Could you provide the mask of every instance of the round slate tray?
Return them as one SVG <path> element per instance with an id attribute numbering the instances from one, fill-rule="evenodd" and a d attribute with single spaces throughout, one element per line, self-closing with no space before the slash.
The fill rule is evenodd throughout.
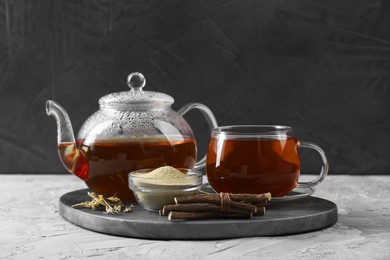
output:
<path id="1" fill-rule="evenodd" d="M 128 237 L 154 239 L 219 239 L 260 236 L 283 235 L 312 231 L 331 226 L 338 220 L 337 207 L 334 203 L 326 200 L 314 197 L 308 197 L 287 202 L 267 205 L 265 215 L 253 217 L 252 219 L 229 219 L 207 220 L 185 221 L 169 221 L 166 216 L 160 216 L 156 213 L 146 211 L 138 205 L 129 213 L 122 213 L 115 215 L 108 214 L 102 211 L 95 211 L 90 209 L 72 208 L 71 205 L 84 201 L 90 200 L 87 194 L 88 189 L 83 189 L 64 194 L 60 199 L 59 211 L 61 216 L 68 221 L 74 224 L 87 229 L 103 233 Z"/>

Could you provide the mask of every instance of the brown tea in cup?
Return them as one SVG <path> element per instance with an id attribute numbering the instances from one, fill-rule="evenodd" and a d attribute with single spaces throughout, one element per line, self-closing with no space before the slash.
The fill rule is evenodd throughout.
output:
<path id="1" fill-rule="evenodd" d="M 260 193 L 271 192 L 273 197 L 280 197 L 285 195 L 297 187 L 309 187 L 317 185 L 325 178 L 328 170 L 328 164 L 324 153 L 321 148 L 311 143 L 305 142 L 300 142 L 293 137 L 287 134 L 291 131 L 291 127 L 279 126 L 227 126 L 213 129 L 209 144 L 206 164 L 208 181 L 213 189 L 218 192 L 243 193 Z M 319 152 L 323 161 L 323 167 L 320 176 L 315 180 L 311 182 L 299 183 L 298 181 L 300 174 L 300 160 L 298 152 L 299 147 L 313 148 Z"/>

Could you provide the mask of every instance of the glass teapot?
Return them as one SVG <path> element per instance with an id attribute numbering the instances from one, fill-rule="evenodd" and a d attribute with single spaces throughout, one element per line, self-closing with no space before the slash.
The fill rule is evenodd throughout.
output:
<path id="1" fill-rule="evenodd" d="M 154 168 L 166 165 L 183 168 L 201 168 L 205 166 L 206 155 L 197 163 L 196 142 L 191 128 L 182 116 L 192 109 L 199 109 L 205 117 L 210 128 L 217 127 L 217 121 L 209 108 L 199 103 L 189 103 L 177 111 L 171 110 L 171 104 L 175 101 L 172 97 L 163 93 L 148 91 L 143 91 L 146 81 L 141 73 L 135 72 L 128 76 L 127 81 L 130 91 L 114 93 L 103 96 L 99 101 L 100 109 L 88 118 L 83 124 L 75 140 L 68 114 L 59 104 L 51 100 L 46 101 L 46 111 L 48 115 L 54 116 L 57 122 L 58 138 L 58 151 L 60 159 L 67 170 L 85 181 L 88 187 L 98 193 L 110 196 L 115 194 L 125 200 L 134 201 L 133 193 L 128 189 L 128 173 L 135 170 L 146 168 Z"/>

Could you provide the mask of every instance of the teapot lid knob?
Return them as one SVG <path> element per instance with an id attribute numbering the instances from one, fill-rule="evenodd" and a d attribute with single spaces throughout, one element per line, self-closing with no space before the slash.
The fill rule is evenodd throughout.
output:
<path id="1" fill-rule="evenodd" d="M 108 107 L 116 109 L 117 108 L 122 110 L 125 109 L 131 109 L 135 106 L 143 109 L 147 109 L 153 106 L 171 105 L 175 100 L 170 96 L 166 94 L 158 92 L 152 91 L 143 91 L 143 87 L 146 85 L 146 80 L 143 74 L 139 72 L 134 72 L 129 74 L 126 81 L 128 86 L 130 87 L 130 91 L 124 91 L 111 93 L 104 96 L 100 98 L 99 103 L 102 107 Z"/>
<path id="2" fill-rule="evenodd" d="M 145 86 L 146 82 L 146 80 L 143 74 L 139 72 L 134 72 L 130 74 L 129 74 L 127 78 L 127 85 L 134 91 L 140 91 Z"/>

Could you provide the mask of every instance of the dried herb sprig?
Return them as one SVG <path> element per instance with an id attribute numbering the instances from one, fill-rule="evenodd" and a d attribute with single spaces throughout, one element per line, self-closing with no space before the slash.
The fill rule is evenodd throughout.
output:
<path id="1" fill-rule="evenodd" d="M 133 207 L 134 207 L 131 203 L 131 205 L 126 207 L 120 199 L 120 198 L 116 197 L 116 195 L 109 197 L 105 198 L 103 195 L 97 194 L 93 192 L 87 192 L 88 196 L 92 198 L 92 200 L 79 203 L 72 205 L 72 207 L 76 207 L 91 208 L 92 210 L 96 210 L 105 208 L 105 211 L 110 214 L 117 214 L 121 212 L 126 213 L 131 212 Z"/>

